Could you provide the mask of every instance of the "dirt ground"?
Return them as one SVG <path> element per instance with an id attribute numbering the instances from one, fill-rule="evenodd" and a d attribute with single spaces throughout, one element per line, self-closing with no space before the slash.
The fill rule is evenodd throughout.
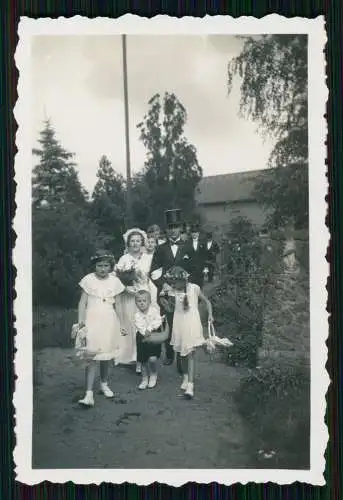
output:
<path id="1" fill-rule="evenodd" d="M 201 349 L 198 355 L 195 399 L 189 401 L 184 399 L 179 389 L 181 381 L 175 366 L 160 366 L 158 387 L 140 392 L 137 388 L 139 378 L 131 367 L 112 367 L 110 385 L 118 395 L 112 400 L 107 400 L 101 395 L 96 393 L 96 406 L 91 409 L 84 409 L 76 403 L 83 394 L 84 372 L 75 362 L 73 352 L 67 349 L 51 348 L 36 352 L 37 372 L 37 381 L 34 392 L 33 449 L 33 468 L 244 468 L 253 467 L 253 450 L 249 449 L 249 435 L 235 407 L 233 392 L 239 383 L 240 372 L 218 361 L 210 360 Z"/>

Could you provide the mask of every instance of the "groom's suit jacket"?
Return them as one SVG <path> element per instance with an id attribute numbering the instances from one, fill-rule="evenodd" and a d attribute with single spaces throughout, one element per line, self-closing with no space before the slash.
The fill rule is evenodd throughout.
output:
<path id="1" fill-rule="evenodd" d="M 187 243 L 187 252 L 190 258 L 189 261 L 189 265 L 190 281 L 196 284 L 201 287 L 203 286 L 203 281 L 204 277 L 203 273 L 205 265 L 205 258 L 206 258 L 204 242 L 200 238 L 197 242 L 197 245 L 195 246 L 193 241 L 191 238 Z"/>
<path id="2" fill-rule="evenodd" d="M 160 292 L 165 281 L 164 278 L 165 273 L 173 266 L 180 266 L 189 272 L 189 268 L 191 256 L 189 253 L 189 247 L 179 239 L 177 242 L 177 249 L 175 257 L 172 250 L 172 245 L 170 240 L 158 246 L 155 251 L 152 261 L 150 271 L 150 275 L 152 280 L 155 284 Z M 160 269 L 161 269 L 161 276 L 156 279 L 153 279 L 153 272 Z"/>

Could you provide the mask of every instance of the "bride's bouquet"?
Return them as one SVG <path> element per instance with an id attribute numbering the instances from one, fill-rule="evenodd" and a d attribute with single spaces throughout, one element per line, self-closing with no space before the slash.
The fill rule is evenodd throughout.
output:
<path id="1" fill-rule="evenodd" d="M 123 262 L 116 265 L 114 269 L 115 273 L 118 278 L 123 284 L 125 286 L 133 286 L 140 278 L 139 274 L 140 274 L 135 261 L 132 257 L 132 259 L 127 258 Z"/>

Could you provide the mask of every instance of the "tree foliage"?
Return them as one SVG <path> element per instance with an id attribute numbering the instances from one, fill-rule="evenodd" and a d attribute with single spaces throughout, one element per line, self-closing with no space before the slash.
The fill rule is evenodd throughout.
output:
<path id="1" fill-rule="evenodd" d="M 90 200 L 79 180 L 73 153 L 66 151 L 58 141 L 52 125 L 47 120 L 38 140 L 42 148 L 33 150 L 33 154 L 39 157 L 39 162 L 33 169 L 33 289 L 35 305 L 73 306 L 77 304 L 78 288 L 77 284 L 82 276 L 90 271 L 89 260 L 96 248 L 103 247 L 113 252 L 118 257 L 123 250 L 122 235 L 125 229 L 126 184 L 122 176 L 116 173 L 107 156 L 102 156 L 99 162 L 96 185 Z M 194 211 L 194 190 L 203 173 L 197 159 L 195 147 L 184 138 L 184 128 L 187 118 L 186 111 L 174 94 L 165 94 L 162 99 L 158 94 L 150 100 L 148 113 L 139 125 L 142 140 L 147 149 L 147 160 L 143 169 L 134 176 L 132 190 L 134 224 L 143 228 L 152 223 L 163 223 L 164 210 L 173 207 L 181 208 L 186 216 Z"/>
<path id="2" fill-rule="evenodd" d="M 154 208 L 154 218 L 161 218 L 165 209 L 177 207 L 182 209 L 185 216 L 192 214 L 194 210 L 194 190 L 202 176 L 202 169 L 198 162 L 196 148 L 190 144 L 184 135 L 184 128 L 187 121 L 187 112 L 183 105 L 173 93 L 166 93 L 162 96 L 156 93 L 150 100 L 148 113 L 137 126 L 140 131 L 140 137 L 147 151 L 147 157 L 142 175 L 136 178 L 136 202 L 138 207 L 148 192 L 143 189 L 137 189 L 138 180 L 146 184 L 149 191 L 150 201 L 150 206 Z"/>
<path id="3" fill-rule="evenodd" d="M 97 247 L 105 245 L 105 239 L 94 221 L 90 220 L 85 209 L 71 202 L 66 203 L 54 206 L 33 208 L 33 241 L 32 245 L 33 255 L 33 300 L 36 305 L 48 305 L 72 307 L 76 307 L 79 293 L 78 282 L 86 273 L 91 271 L 90 258 L 94 253 Z"/>
<path id="4" fill-rule="evenodd" d="M 240 115 L 251 119 L 257 123 L 259 131 L 265 136 L 269 135 L 275 142 L 269 161 L 269 167 L 273 167 L 266 179 L 261 179 L 256 188 L 256 194 L 261 203 L 272 209 L 271 222 L 275 225 L 282 224 L 291 220 L 299 225 L 306 225 L 308 220 L 308 120 L 307 97 L 307 35 L 264 35 L 258 38 L 250 37 L 245 38 L 243 48 L 240 55 L 230 61 L 228 67 L 228 91 L 232 91 L 235 76 L 239 76 L 241 93 L 240 104 Z"/>
<path id="5" fill-rule="evenodd" d="M 126 198 L 125 183 L 123 176 L 115 172 L 109 159 L 104 155 L 100 158 L 97 176 L 97 182 L 93 191 L 91 209 L 91 218 L 96 221 L 102 232 L 108 236 L 107 244 L 117 255 L 120 251 L 122 246 L 122 235 L 124 231 L 125 223 L 124 219 L 125 215 Z"/>
<path id="6" fill-rule="evenodd" d="M 41 146 L 41 149 L 34 148 L 32 151 L 34 155 L 39 157 L 39 163 L 33 168 L 33 178 L 32 189 L 33 201 L 35 205 L 52 205 L 64 203 L 71 201 L 78 204 L 84 204 L 87 194 L 81 185 L 75 168 L 76 164 L 72 160 L 74 154 L 65 150 L 57 139 L 55 132 L 49 120 L 47 120 L 38 140 Z"/>
<path id="7" fill-rule="evenodd" d="M 48 120 L 40 134 L 41 149 L 32 151 L 41 161 L 34 167 L 33 175 L 32 224 L 33 298 L 35 304 L 46 305 L 62 305 L 67 306 L 76 305 L 77 295 L 77 284 L 80 279 L 89 269 L 89 258 L 98 246 L 104 245 L 104 238 L 95 221 L 90 218 L 85 191 L 82 187 L 75 169 L 76 164 L 71 161 L 74 155 L 66 151 L 56 139 L 54 130 Z"/>

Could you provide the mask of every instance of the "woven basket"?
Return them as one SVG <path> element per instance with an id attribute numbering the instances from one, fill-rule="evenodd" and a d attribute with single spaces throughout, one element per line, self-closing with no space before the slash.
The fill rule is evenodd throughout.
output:
<path id="1" fill-rule="evenodd" d="M 203 346 L 206 353 L 213 359 L 221 353 L 226 352 L 228 348 L 229 348 L 234 344 L 227 338 L 221 338 L 216 335 L 216 332 L 212 321 L 208 321 L 208 335 L 205 342 Z"/>

